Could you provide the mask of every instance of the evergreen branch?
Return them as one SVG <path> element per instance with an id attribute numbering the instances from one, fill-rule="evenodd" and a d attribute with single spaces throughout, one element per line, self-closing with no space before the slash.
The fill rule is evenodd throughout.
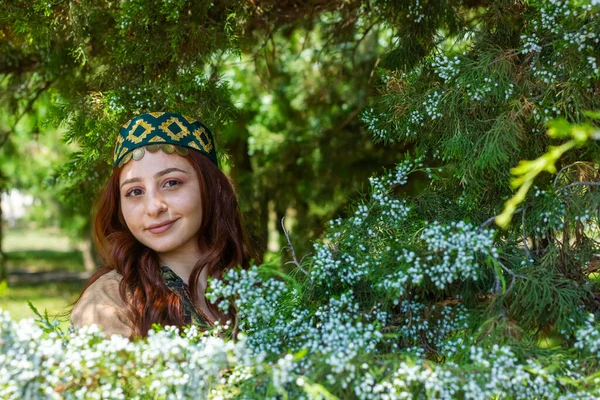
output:
<path id="1" fill-rule="evenodd" d="M 289 263 L 293 263 L 297 268 L 307 276 L 309 276 L 308 275 L 307 271 L 303 269 L 301 265 L 298 261 L 288 232 L 285 227 L 284 223 L 285 217 L 282 217 L 281 221 L 281 225 L 284 233 L 287 239 L 292 256 L 293 260 L 294 261 L 289 261 L 284 264 L 286 265 Z"/>

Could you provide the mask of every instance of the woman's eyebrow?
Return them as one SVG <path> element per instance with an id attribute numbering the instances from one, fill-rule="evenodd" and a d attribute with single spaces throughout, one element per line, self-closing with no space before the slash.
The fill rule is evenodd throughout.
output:
<path id="1" fill-rule="evenodd" d="M 160 171 L 155 174 L 154 173 L 154 178 L 160 177 L 172 172 L 178 171 L 183 173 L 188 174 L 188 172 L 180 169 L 179 168 L 171 167 L 173 168 L 168 168 L 164 170 Z M 125 185 L 130 183 L 141 182 L 141 178 L 137 177 L 136 177 L 125 180 L 120 186 L 121 188 Z"/>
<path id="2" fill-rule="evenodd" d="M 174 171 L 182 172 L 187 174 L 188 172 L 185 171 L 178 168 L 172 167 L 173 168 L 168 168 L 164 170 L 157 172 L 154 176 L 154 178 L 156 178 L 167 174 L 171 172 L 176 172 Z"/>

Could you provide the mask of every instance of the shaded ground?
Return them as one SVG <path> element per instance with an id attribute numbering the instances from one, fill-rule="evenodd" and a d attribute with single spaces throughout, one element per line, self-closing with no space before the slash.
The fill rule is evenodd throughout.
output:
<path id="1" fill-rule="evenodd" d="M 64 251 L 60 250 L 41 249 L 6 251 L 7 261 L 7 268 L 10 274 L 20 274 L 44 272 L 80 272 L 84 270 L 83 265 L 83 260 L 81 252 L 77 250 L 70 250 Z"/>

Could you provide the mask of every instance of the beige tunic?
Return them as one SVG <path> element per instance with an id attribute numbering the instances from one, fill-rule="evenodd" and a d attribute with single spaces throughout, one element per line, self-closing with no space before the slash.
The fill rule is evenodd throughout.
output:
<path id="1" fill-rule="evenodd" d="M 133 333 L 132 325 L 130 314 L 123 302 L 119 293 L 119 286 L 122 276 L 113 270 L 105 274 L 98 279 L 90 286 L 85 291 L 74 307 L 71 313 L 71 321 L 76 328 L 87 325 L 95 324 L 101 327 L 102 331 L 108 336 L 115 334 L 119 334 L 125 337 L 131 337 Z"/>

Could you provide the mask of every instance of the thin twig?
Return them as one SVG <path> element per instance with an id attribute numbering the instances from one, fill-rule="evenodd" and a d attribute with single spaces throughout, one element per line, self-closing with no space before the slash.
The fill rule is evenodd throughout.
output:
<path id="1" fill-rule="evenodd" d="M 561 191 L 569 188 L 572 187 L 580 185 L 599 186 L 600 186 L 600 182 L 581 181 L 577 181 L 567 185 L 559 189 L 559 191 Z"/>
<path id="2" fill-rule="evenodd" d="M 577 161 L 579 162 L 575 162 L 564 167 L 557 173 L 553 183 L 553 186 L 556 187 L 558 180 L 560 176 L 565 170 L 574 166 L 577 164 L 582 163 L 581 161 Z"/>
<path id="3" fill-rule="evenodd" d="M 308 273 L 303 269 L 301 265 L 298 261 L 288 232 L 286 229 L 284 224 L 285 216 L 281 218 L 281 225 L 284 233 L 287 239 L 292 256 L 293 260 L 286 263 L 284 264 L 292 263 L 302 272 L 306 275 L 308 276 Z"/>
<path id="4" fill-rule="evenodd" d="M 370 73 L 368 84 L 370 84 L 374 76 L 374 74 L 381 60 L 380 56 L 379 58 L 378 56 Z"/>
<path id="5" fill-rule="evenodd" d="M 514 285 L 515 279 L 517 277 L 527 280 L 529 279 L 528 277 L 518 274 L 517 274 L 513 271 L 509 269 L 505 266 L 498 260 L 493 260 L 496 262 L 501 266 L 501 268 L 512 276 L 512 279 L 510 284 L 508 288 L 504 294 L 506 296 L 512 289 Z"/>
<path id="6" fill-rule="evenodd" d="M 480 232 L 486 227 L 491 224 L 495 220 L 497 216 L 493 216 L 488 219 L 481 224 L 478 229 L 478 232 Z M 517 208 L 513 213 L 514 214 L 519 212 L 523 210 L 521 208 Z"/>
<path id="7" fill-rule="evenodd" d="M 497 274 L 495 277 L 494 293 L 496 294 L 500 294 L 501 292 L 502 287 L 500 279 Z"/>
<path id="8" fill-rule="evenodd" d="M 352 50 L 351 59 L 354 68 L 355 56 L 356 52 L 361 43 L 366 37 L 373 27 L 375 27 L 379 22 L 377 19 L 373 24 L 368 27 L 367 27 L 362 36 L 356 43 Z"/>
<path id="9" fill-rule="evenodd" d="M 531 258 L 531 254 L 528 247 L 527 242 L 527 238 L 525 224 L 525 215 L 526 207 L 525 205 L 522 209 L 522 234 L 523 238 L 522 239 L 525 252 L 527 259 L 530 260 Z"/>
<path id="10" fill-rule="evenodd" d="M 2 148 L 7 141 L 11 133 L 15 131 L 17 126 L 20 121 L 26 114 L 32 110 L 34 104 L 42 93 L 49 87 L 53 84 L 54 81 L 48 81 L 35 93 L 34 97 L 29 100 L 26 106 L 22 112 L 17 117 L 11 129 L 4 134 L 0 139 L 0 148 Z"/>

